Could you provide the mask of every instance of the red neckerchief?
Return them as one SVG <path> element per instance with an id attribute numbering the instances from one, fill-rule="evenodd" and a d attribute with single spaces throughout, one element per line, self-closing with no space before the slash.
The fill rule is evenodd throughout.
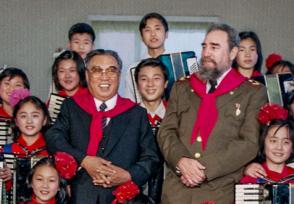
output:
<path id="1" fill-rule="evenodd" d="M 249 79 L 255 77 L 262 76 L 262 75 L 259 71 L 255 70 L 254 69 L 251 75 L 251 77 L 249 77 Z M 239 69 L 235 69 L 237 70 L 239 74 L 241 74 L 238 70 Z M 247 76 L 246 78 L 248 78 Z"/>
<path id="2" fill-rule="evenodd" d="M 92 156 L 96 156 L 100 141 L 103 135 L 102 120 L 103 117 L 111 118 L 116 116 L 128 110 L 136 105 L 136 104 L 131 101 L 131 100 L 118 96 L 117 101 L 117 102 L 114 108 L 108 111 L 103 112 L 97 111 L 93 96 L 91 95 L 89 91 L 85 91 L 83 94 L 72 97 L 77 104 L 86 112 L 92 115 L 92 119 L 90 127 L 90 135 L 89 142 L 87 150 L 87 155 Z"/>
<path id="3" fill-rule="evenodd" d="M 206 93 L 206 82 L 201 81 L 194 73 L 190 79 L 190 84 L 195 93 L 201 98 L 201 102 L 199 108 L 198 106 L 198 111 L 196 120 L 193 129 L 190 143 L 193 144 L 199 132 L 202 140 L 202 149 L 205 150 L 206 145 L 208 138 L 212 131 L 218 118 L 218 114 L 216 104 L 216 100 L 217 96 L 223 95 L 236 88 L 240 86 L 246 79 L 234 69 L 230 69 L 232 70 L 227 74 L 213 93 Z M 210 117 L 208 121 L 207 118 L 208 114 Z"/>
<path id="4" fill-rule="evenodd" d="M 156 126 L 157 124 L 161 122 L 162 118 L 160 118 L 156 113 L 152 118 L 152 115 L 148 113 L 147 116 L 150 123 L 152 127 Z"/>
<path id="5" fill-rule="evenodd" d="M 79 86 L 77 91 L 76 92 L 73 96 L 79 95 L 85 92 L 86 88 L 85 88 L 81 86 Z M 58 95 L 62 96 L 63 97 L 69 97 L 66 93 L 64 89 L 63 89 L 59 91 L 58 90 Z"/>
<path id="6" fill-rule="evenodd" d="M 261 76 L 263 75 L 259 72 L 260 71 L 254 70 L 251 76 L 251 78 Z"/>
<path id="7" fill-rule="evenodd" d="M 150 123 L 152 127 L 157 126 L 158 122 L 160 123 L 161 122 L 163 118 L 162 118 L 156 114 L 153 116 L 149 113 L 147 113 L 147 116 Z M 162 100 L 163 106 L 164 104 L 165 110 L 167 107 L 167 102 L 164 100 Z M 138 103 L 139 106 L 141 103 Z"/>
<path id="8" fill-rule="evenodd" d="M 28 146 L 22 135 L 20 135 L 16 142 L 12 144 L 12 152 L 17 155 L 17 156 L 23 158 L 21 157 L 39 156 L 47 156 L 49 155 L 46 149 L 46 144 L 43 135 L 40 133 L 39 132 L 38 138 L 32 145 Z"/>
<path id="9" fill-rule="evenodd" d="M 9 118 L 7 119 L 12 119 L 12 115 L 11 117 L 4 109 L 2 104 L 0 107 L 0 117 Z"/>
<path id="10" fill-rule="evenodd" d="M 269 169 L 266 163 L 267 162 L 265 162 L 261 164 L 265 171 L 267 175 L 267 179 L 268 178 L 277 182 L 278 182 L 282 179 L 286 177 L 294 174 L 294 169 L 288 166 L 284 165 L 283 169 L 281 173 L 275 172 Z M 240 183 L 244 184 L 253 183 L 258 183 L 258 178 L 254 178 L 250 176 L 246 175 L 248 176 L 244 176 L 240 181 Z M 293 185 L 294 181 L 293 180 L 290 180 L 284 183 L 292 183 Z"/>
<path id="11" fill-rule="evenodd" d="M 270 170 L 267 165 L 265 161 L 262 165 L 265 170 L 266 173 L 268 178 L 273 179 L 271 180 L 277 181 L 277 182 L 286 177 L 292 174 L 294 174 L 294 169 L 285 165 L 284 166 L 282 172 L 280 173 Z M 293 183 L 293 179 L 292 181 L 289 182 Z"/>
<path id="12" fill-rule="evenodd" d="M 35 194 L 33 194 L 32 199 L 32 200 L 27 202 L 26 204 L 42 204 L 38 202 L 36 198 Z M 48 204 L 56 204 L 56 201 L 54 196 L 52 199 L 51 199 L 47 202 L 45 203 Z"/>

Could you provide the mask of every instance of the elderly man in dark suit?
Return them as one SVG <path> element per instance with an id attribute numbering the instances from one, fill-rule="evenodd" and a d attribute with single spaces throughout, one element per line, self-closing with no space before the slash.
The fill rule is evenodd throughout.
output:
<path id="1" fill-rule="evenodd" d="M 259 109 L 267 100 L 265 88 L 256 82 L 248 81 L 233 69 L 230 67 L 238 51 L 238 33 L 228 25 L 221 24 L 210 27 L 202 44 L 201 70 L 184 81 L 177 82 L 174 86 L 169 101 L 167 111 L 160 128 L 158 136 L 159 145 L 171 171 L 167 173 L 163 189 L 162 204 L 176 204 L 180 203 L 191 204 L 209 203 L 226 204 L 233 203 L 234 195 L 234 184 L 238 182 L 242 175 L 243 167 L 256 156 L 258 148 L 259 127 L 257 116 Z"/>
<path id="2" fill-rule="evenodd" d="M 87 55 L 86 62 L 86 77 L 88 85 L 88 91 L 78 96 L 66 100 L 63 105 L 61 112 L 56 122 L 53 127 L 49 129 L 45 136 L 49 151 L 52 153 L 59 151 L 64 151 L 74 156 L 82 168 L 78 172 L 72 182 L 72 203 L 89 203 L 110 204 L 114 198 L 113 192 L 116 187 L 132 181 L 139 186 L 143 185 L 148 179 L 148 178 L 157 167 L 159 160 L 157 153 L 156 144 L 147 118 L 146 111 L 129 100 L 120 97 L 117 93 L 122 63 L 119 57 L 114 51 L 106 50 L 94 50 Z"/>

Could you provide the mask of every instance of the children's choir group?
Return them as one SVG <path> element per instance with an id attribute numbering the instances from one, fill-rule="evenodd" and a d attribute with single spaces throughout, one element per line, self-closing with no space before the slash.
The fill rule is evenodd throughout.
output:
<path id="1" fill-rule="evenodd" d="M 61 168 L 67 165 L 71 170 L 75 164 L 71 159 L 65 159 L 64 164 L 57 165 L 57 156 L 49 155 L 44 137 L 47 130 L 53 125 L 48 110 L 50 99 L 45 103 L 35 96 L 29 95 L 30 83 L 25 73 L 19 68 L 8 67 L 0 73 L 0 96 L 1 100 L 0 113 L 1 121 L 10 121 L 11 133 L 6 144 L 1 147 L 1 151 L 4 156 L 4 164 L 0 171 L 0 175 L 3 186 L 1 195 L 2 203 L 12 203 L 12 196 L 8 196 L 17 188 L 17 203 L 69 203 L 71 195 L 71 184 L 74 173 L 69 177 L 65 178 L 63 174 L 65 170 Z M 294 169 L 287 165 L 292 159 L 294 136 L 293 114 L 294 110 L 294 93 L 288 93 L 287 97 L 288 101 L 284 108 L 271 104 L 262 108 L 268 111 L 260 111 L 259 119 L 266 117 L 265 121 L 261 122 L 264 127 L 259 139 L 260 148 L 259 153 L 254 162 L 246 165 L 241 183 L 257 183 L 259 178 L 268 178 L 277 181 L 294 173 Z M 168 74 L 165 66 L 157 57 L 165 52 L 164 43 L 168 35 L 168 25 L 164 17 L 156 13 L 149 13 L 143 17 L 139 27 L 141 37 L 148 50 L 147 58 L 135 64 L 136 68 L 134 75 L 136 86 L 140 94 L 140 101 L 135 101 L 140 106 L 146 109 L 148 118 L 154 137 L 158 134 L 158 130 L 169 103 L 163 98 L 168 79 Z M 53 93 L 65 98 L 78 96 L 87 92 L 87 78 L 85 72 L 90 72 L 101 77 L 114 77 L 121 71 L 114 67 L 109 67 L 105 69 L 101 67 L 93 67 L 88 70 L 85 64 L 85 58 L 94 48 L 95 34 L 91 26 L 85 23 L 77 23 L 70 28 L 69 33 L 68 49 L 57 56 L 52 66 Z M 240 41 L 238 53 L 231 66 L 248 80 L 257 76 L 261 76 L 261 68 L 264 61 L 261 48 L 261 43 L 256 33 L 249 31 L 239 33 Z M 138 188 L 145 189 L 146 203 L 160 203 L 164 178 L 164 157 L 159 153 L 160 164 L 149 178 L 147 184 Z M 14 154 L 18 163 L 23 159 L 39 158 L 35 164 L 29 167 L 22 179 L 16 179 L 18 183 L 13 182 L 15 171 L 6 165 L 5 158 L 6 154 Z M 267 74 L 288 73 L 294 73 L 294 67 L 292 63 L 283 59 L 280 55 L 274 53 L 266 58 Z M 134 101 L 134 86 L 128 70 L 125 81 L 126 85 L 125 96 Z M 207 45 L 203 43 L 203 50 Z M 219 49 L 216 44 L 214 49 Z M 208 121 L 210 116 L 205 116 Z M 180 173 L 177 168 L 176 173 Z"/>

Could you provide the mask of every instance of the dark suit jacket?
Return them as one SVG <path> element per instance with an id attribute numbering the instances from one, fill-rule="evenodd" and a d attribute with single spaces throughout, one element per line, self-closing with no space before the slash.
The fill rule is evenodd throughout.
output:
<path id="1" fill-rule="evenodd" d="M 115 165 L 125 169 L 129 172 L 134 182 L 140 186 L 146 183 L 149 177 L 154 171 L 159 163 L 158 150 L 156 146 L 155 140 L 148 122 L 146 110 L 138 106 L 135 106 L 127 111 L 111 119 L 104 133 L 97 155 L 98 156 L 110 161 Z M 89 138 L 89 129 L 91 120 L 91 116 L 80 108 L 72 99 L 67 99 L 62 106 L 61 112 L 54 126 L 49 129 L 45 135 L 48 149 L 51 153 L 58 151 L 64 151 L 74 156 L 80 164 L 86 154 Z M 74 179 L 72 185 L 73 203 L 96 203 L 94 200 L 99 196 L 99 203 L 109 204 L 113 199 L 112 188 L 105 189 L 101 187 L 94 186 L 90 177 L 85 170 L 81 169 Z"/>
<path id="2" fill-rule="evenodd" d="M 168 172 L 165 180 L 163 190 L 162 203 L 167 204 L 176 204 L 180 203 L 191 204 L 198 204 L 204 201 L 214 201 L 219 204 L 224 204 L 233 203 L 234 193 L 234 184 L 238 182 L 242 175 L 243 171 L 243 167 L 257 155 L 258 148 L 259 126 L 257 119 L 257 114 L 260 108 L 267 100 L 265 88 L 261 85 L 253 82 L 246 81 L 240 86 L 226 94 L 217 97 L 217 101 L 218 119 L 209 137 L 205 150 L 203 151 L 201 147 L 201 140 L 196 140 L 192 145 L 190 142 L 193 128 L 201 100 L 199 96 L 192 91 L 188 80 L 175 83 L 170 97 L 166 115 L 161 124 L 158 136 L 158 142 L 168 166 L 173 170 Z M 207 180 L 198 187 L 191 188 L 185 187 L 181 182 L 175 171 L 178 161 L 183 157 L 194 158 L 206 167 L 205 172 Z M 210 117 L 208 113 L 205 119 L 209 121 Z"/>

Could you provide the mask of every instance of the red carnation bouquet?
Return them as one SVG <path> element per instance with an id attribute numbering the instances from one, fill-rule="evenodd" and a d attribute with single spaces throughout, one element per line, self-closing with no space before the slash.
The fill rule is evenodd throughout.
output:
<path id="1" fill-rule="evenodd" d="M 140 192 L 140 191 L 137 185 L 132 181 L 129 181 L 119 186 L 113 191 L 113 196 L 114 194 L 115 198 L 112 202 L 111 204 L 115 204 L 120 203 L 122 204 L 126 202 L 127 201 L 131 200 L 137 196 Z"/>
<path id="2" fill-rule="evenodd" d="M 284 120 L 287 119 L 288 115 L 288 111 L 281 106 L 277 104 L 269 103 L 268 103 L 261 107 L 261 108 L 258 115 L 258 119 L 260 123 L 264 125 L 268 125 L 272 120 L 276 120 L 280 119 Z"/>
<path id="3" fill-rule="evenodd" d="M 72 178 L 75 174 L 78 166 L 76 161 L 73 156 L 64 152 L 56 152 L 54 156 L 56 169 L 59 173 L 61 177 L 68 180 Z"/>

